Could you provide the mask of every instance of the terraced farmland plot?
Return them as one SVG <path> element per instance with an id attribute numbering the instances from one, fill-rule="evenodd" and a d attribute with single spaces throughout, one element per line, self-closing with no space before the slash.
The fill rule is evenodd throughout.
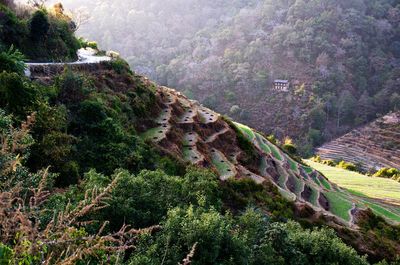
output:
<path id="1" fill-rule="evenodd" d="M 239 123 L 234 123 L 241 132 L 245 135 L 247 139 L 254 143 L 262 150 L 267 153 L 272 153 L 274 157 L 280 161 L 284 160 L 282 155 L 278 148 L 272 144 L 269 140 L 265 139 L 264 137 L 257 133 L 257 134 L 250 128 L 249 127 Z"/>
<path id="2" fill-rule="evenodd" d="M 194 118 L 197 114 L 197 109 L 193 110 L 194 109 L 187 108 L 185 113 L 184 113 L 180 119 L 180 123 L 192 123 L 194 122 Z"/>
<path id="3" fill-rule="evenodd" d="M 271 154 L 272 153 L 271 149 L 265 142 L 265 140 L 260 134 L 256 133 L 256 137 L 257 143 L 261 150 L 267 154 Z"/>
<path id="4" fill-rule="evenodd" d="M 165 138 L 167 133 L 170 128 L 170 125 L 166 125 L 168 124 L 164 125 L 154 128 L 151 129 L 142 134 L 141 135 L 142 138 L 146 140 L 150 140 L 154 142 L 158 142 Z"/>
<path id="5" fill-rule="evenodd" d="M 184 146 L 183 149 L 184 160 L 193 164 L 196 164 L 204 160 L 204 156 L 195 148 L 197 147 L 189 146 Z"/>
<path id="6" fill-rule="evenodd" d="M 253 142 L 255 138 L 255 134 L 254 131 L 247 126 L 239 123 L 234 122 L 234 124 L 245 136 L 248 140 Z"/>
<path id="7" fill-rule="evenodd" d="M 334 176 L 327 180 L 317 171 L 311 167 L 300 164 L 264 137 L 247 126 L 235 122 L 236 127 L 253 145 L 258 161 L 252 161 L 250 165 L 245 161 L 246 153 L 239 144 L 237 137 L 233 137 L 237 131 L 231 128 L 229 123 L 219 117 L 220 115 L 189 100 L 173 90 L 166 91 L 158 104 L 166 106 L 154 121 L 158 125 L 154 128 L 148 128 L 141 135 L 146 139 L 153 141 L 155 145 L 159 145 L 165 151 L 190 163 L 215 169 L 222 181 L 236 177 L 252 179 L 258 183 L 268 181 L 275 185 L 283 196 L 289 200 L 312 206 L 316 213 L 336 217 L 339 222 L 349 226 L 353 225 L 353 219 L 350 211 L 357 206 L 362 209 L 369 207 L 378 214 L 394 221 L 398 221 L 400 210 L 381 203 L 373 199 L 367 198 L 365 194 L 355 194 L 366 192 L 361 189 L 351 190 L 340 189 L 329 181 L 340 177 Z M 400 193 L 393 190 L 391 196 L 392 200 L 400 198 Z M 178 117 L 172 117 L 174 110 L 186 110 Z M 381 198 L 387 198 L 389 187 L 381 194 Z M 172 136 L 168 138 L 170 142 L 161 142 L 166 136 L 168 132 Z M 328 202 L 324 202 L 323 192 Z M 186 123 L 193 123 L 188 127 Z M 193 119 L 197 115 L 199 119 Z"/>
<path id="8" fill-rule="evenodd" d="M 200 118 L 201 122 L 206 124 L 209 123 L 213 123 L 217 121 L 220 115 L 208 109 L 203 107 L 204 108 L 199 108 L 198 113 L 198 114 Z"/>
<path id="9" fill-rule="evenodd" d="M 219 151 L 214 149 L 213 151 L 212 149 L 212 161 L 213 163 L 220 175 L 221 180 L 227 180 L 227 179 L 235 177 L 236 173 L 236 170 L 234 165 L 230 163 L 226 157 Z"/>

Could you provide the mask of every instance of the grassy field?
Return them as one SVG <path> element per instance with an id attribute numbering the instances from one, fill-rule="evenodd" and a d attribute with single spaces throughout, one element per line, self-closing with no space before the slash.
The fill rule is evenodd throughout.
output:
<path id="1" fill-rule="evenodd" d="M 400 205 L 400 183 L 393 180 L 381 178 L 375 178 L 366 176 L 358 173 L 345 170 L 338 168 L 332 167 L 308 160 L 304 161 L 311 166 L 325 175 L 331 182 L 335 183 L 339 186 L 347 189 L 352 193 L 359 196 L 368 197 L 377 199 L 388 200 L 395 202 L 397 201 Z"/>
<path id="2" fill-rule="evenodd" d="M 337 192 L 326 192 L 325 195 L 329 201 L 331 206 L 331 212 L 336 215 L 347 221 L 351 220 L 350 219 L 350 216 L 349 211 L 351 210 L 352 206 L 352 202 L 345 198 L 341 193 Z"/>

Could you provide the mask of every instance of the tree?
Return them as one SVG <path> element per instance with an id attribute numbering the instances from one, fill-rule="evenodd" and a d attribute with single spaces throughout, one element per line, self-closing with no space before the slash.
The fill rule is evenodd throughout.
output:
<path id="1" fill-rule="evenodd" d="M 36 41 L 43 40 L 46 36 L 48 32 L 50 27 L 50 23 L 49 23 L 47 14 L 42 10 L 37 10 L 33 15 L 30 21 L 30 35 L 32 39 Z"/>
<path id="2" fill-rule="evenodd" d="M 354 106 L 356 105 L 356 101 L 355 99 L 349 90 L 344 90 L 340 95 L 337 105 L 337 128 L 340 128 L 341 124 L 342 121 L 347 122 L 349 122 L 353 120 L 354 110 Z"/>
<path id="3" fill-rule="evenodd" d="M 44 8 L 45 4 L 48 1 L 46 0 L 28 0 L 28 4 L 29 4 L 34 7 L 37 8 Z"/>
<path id="4" fill-rule="evenodd" d="M 364 92 L 358 101 L 357 104 L 358 113 L 357 118 L 357 124 L 361 124 L 366 122 L 375 116 L 374 115 L 375 109 L 373 103 L 373 99 L 369 96 L 367 91 L 364 91 Z"/>

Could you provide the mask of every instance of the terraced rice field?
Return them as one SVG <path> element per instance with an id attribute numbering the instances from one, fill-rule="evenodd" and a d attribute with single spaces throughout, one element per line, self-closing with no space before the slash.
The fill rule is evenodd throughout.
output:
<path id="1" fill-rule="evenodd" d="M 400 222 L 400 208 L 382 203 L 384 199 L 400 202 L 400 183 L 382 179 L 371 179 L 356 173 L 333 168 L 307 161 L 310 166 L 300 164 L 263 136 L 245 125 L 238 123 L 234 123 L 237 130 L 232 129 L 226 121 L 220 118 L 220 115 L 186 98 L 179 93 L 170 89 L 160 89 L 158 93 L 161 109 L 159 116 L 152 120 L 141 135 L 144 139 L 149 140 L 171 154 L 179 157 L 189 163 L 212 168 L 218 172 L 219 177 L 222 181 L 232 178 L 249 178 L 259 183 L 268 181 L 275 185 L 283 196 L 289 200 L 301 202 L 313 207 L 315 211 L 322 212 L 330 216 L 336 216 L 339 221 L 350 226 L 354 223 L 351 209 L 358 207 L 362 209 L 369 207 L 376 213 L 395 222 Z M 243 162 L 244 151 L 240 147 L 235 136 L 238 129 L 253 144 L 260 161 L 253 161 L 251 165 Z M 329 180 L 322 175 L 318 171 L 325 173 Z M 180 113 L 178 117 L 173 117 L 173 113 Z M 338 188 L 333 182 L 344 188 Z M 168 136 L 169 141 L 163 141 Z M 329 202 L 324 201 L 324 196 Z M 152 124 L 156 128 L 150 128 Z"/>
<path id="2" fill-rule="evenodd" d="M 214 165 L 219 173 L 222 180 L 225 180 L 233 177 L 236 175 L 236 171 L 234 165 L 230 163 L 226 157 L 220 152 L 219 151 L 214 149 L 213 151 L 212 149 L 212 161 Z"/>

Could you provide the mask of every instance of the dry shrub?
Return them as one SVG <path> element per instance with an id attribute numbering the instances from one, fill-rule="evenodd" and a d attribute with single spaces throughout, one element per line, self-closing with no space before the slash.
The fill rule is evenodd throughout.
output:
<path id="1" fill-rule="evenodd" d="M 77 206 L 68 205 L 64 210 L 54 215 L 51 221 L 46 224 L 41 224 L 40 217 L 50 209 L 45 209 L 44 204 L 50 196 L 50 192 L 46 190 L 49 175 L 46 169 L 41 174 L 41 179 L 38 185 L 27 189 L 22 182 L 12 181 L 18 173 L 18 167 L 22 167 L 20 163 L 21 154 L 28 145 L 26 139 L 29 134 L 29 129 L 34 121 L 34 115 L 32 115 L 22 124 L 20 129 L 10 128 L 5 134 L 3 130 L 0 136 L 1 151 L 0 156 L 10 158 L 1 160 L 8 162 L 0 166 L 0 178 L 5 180 L 0 187 L 0 248 L 5 245 L 12 250 L 11 264 L 75 264 L 77 261 L 92 257 L 97 258 L 99 253 L 111 255 L 122 252 L 133 247 L 139 234 L 152 232 L 158 230 L 160 226 L 155 226 L 139 230 L 133 229 L 125 225 L 117 232 L 110 234 L 103 233 L 107 223 L 103 224 L 96 234 L 88 234 L 84 229 L 93 222 L 82 220 L 91 213 L 108 206 L 106 202 L 109 198 L 110 193 L 120 180 L 118 176 L 104 189 L 94 189 L 87 191 L 83 200 L 79 202 Z"/>

